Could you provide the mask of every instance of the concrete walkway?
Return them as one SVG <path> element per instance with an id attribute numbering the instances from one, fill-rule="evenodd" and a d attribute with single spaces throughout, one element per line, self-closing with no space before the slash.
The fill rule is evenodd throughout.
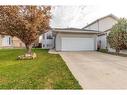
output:
<path id="1" fill-rule="evenodd" d="M 121 57 L 113 55 L 96 52 L 60 52 L 60 54 L 65 61 L 67 65 L 71 71 L 72 73 L 79 82 L 83 89 L 127 89 L 127 57 Z"/>

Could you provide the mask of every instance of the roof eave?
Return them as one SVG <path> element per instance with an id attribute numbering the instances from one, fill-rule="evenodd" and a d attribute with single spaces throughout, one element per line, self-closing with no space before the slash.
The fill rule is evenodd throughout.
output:
<path id="1" fill-rule="evenodd" d="M 66 30 L 53 30 L 54 32 L 59 33 L 76 33 L 89 34 L 99 34 L 99 32 L 95 32 L 87 31 L 78 31 Z"/>

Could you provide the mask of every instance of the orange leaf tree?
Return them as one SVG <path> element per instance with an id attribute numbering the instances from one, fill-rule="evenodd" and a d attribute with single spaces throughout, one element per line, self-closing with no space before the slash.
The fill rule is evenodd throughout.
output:
<path id="1" fill-rule="evenodd" d="M 31 54 L 32 52 L 32 45 L 38 38 L 42 33 L 47 32 L 50 27 L 49 24 L 51 18 L 51 14 L 50 13 L 51 7 L 49 6 L 0 6 L 0 34 L 6 35 L 4 34 L 14 36 L 20 39 L 25 45 L 27 50 L 27 54 Z"/>

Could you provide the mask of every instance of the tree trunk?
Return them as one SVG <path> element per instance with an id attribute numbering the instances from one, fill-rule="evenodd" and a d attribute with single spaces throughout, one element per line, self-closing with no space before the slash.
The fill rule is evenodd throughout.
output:
<path id="1" fill-rule="evenodd" d="M 25 53 L 29 54 L 32 54 L 32 44 L 29 45 L 25 44 L 27 52 Z"/>
<path id="2" fill-rule="evenodd" d="M 120 49 L 116 49 L 116 54 L 119 55 Z"/>

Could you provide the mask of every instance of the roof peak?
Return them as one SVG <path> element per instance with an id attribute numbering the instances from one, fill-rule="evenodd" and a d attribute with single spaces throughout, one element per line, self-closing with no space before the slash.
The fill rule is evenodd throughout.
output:
<path id="1" fill-rule="evenodd" d="M 118 20 L 118 17 L 112 14 L 112 13 L 110 14 L 109 14 L 100 18 L 97 19 L 84 27 L 83 28 L 83 29 L 86 28 L 91 25 L 97 22 L 98 21 L 108 17 L 112 17 L 113 19 Z"/>

